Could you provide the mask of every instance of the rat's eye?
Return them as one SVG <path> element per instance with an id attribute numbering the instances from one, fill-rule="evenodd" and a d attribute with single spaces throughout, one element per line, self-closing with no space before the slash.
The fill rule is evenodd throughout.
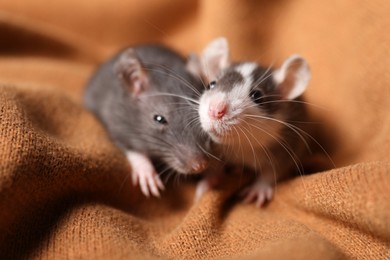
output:
<path id="1" fill-rule="evenodd" d="M 213 89 L 216 85 L 216 81 L 212 81 L 208 84 L 207 88 L 208 90 Z"/>
<path id="2" fill-rule="evenodd" d="M 263 96 L 263 95 L 262 91 L 258 90 L 252 90 L 249 95 L 253 102 L 257 103 L 255 104 L 260 104 L 262 100 L 261 100 Z"/>
<path id="3" fill-rule="evenodd" d="M 154 115 L 154 121 L 160 124 L 166 124 L 168 123 L 164 117 L 160 115 Z"/>

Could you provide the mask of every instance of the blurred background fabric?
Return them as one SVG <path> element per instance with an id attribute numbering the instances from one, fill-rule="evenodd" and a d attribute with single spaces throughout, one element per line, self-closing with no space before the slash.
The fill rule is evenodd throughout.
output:
<path id="1" fill-rule="evenodd" d="M 137 259 L 150 258 L 188 259 L 245 258 L 284 259 L 390 259 L 390 33 L 390 0 L 360 1 L 308 1 L 272 1 L 204 0 L 96 1 L 0 0 L 0 258 L 81 259 Z M 254 60 L 265 66 L 278 65 L 291 54 L 298 53 L 305 57 L 311 66 L 313 78 L 306 95 L 313 123 L 318 124 L 321 141 L 334 162 L 334 167 L 278 184 L 273 202 L 263 209 L 236 201 L 233 196 L 235 180 L 226 179 L 226 188 L 208 192 L 198 203 L 193 203 L 195 183 L 190 181 L 170 182 L 161 199 L 145 199 L 137 187 L 132 186 L 128 177 L 130 169 L 125 157 L 110 141 L 101 125 L 82 105 L 82 93 L 87 80 L 98 64 L 122 48 L 133 44 L 155 42 L 171 46 L 184 55 L 194 52 L 199 53 L 208 42 L 219 36 L 225 36 L 229 40 L 233 60 Z"/>

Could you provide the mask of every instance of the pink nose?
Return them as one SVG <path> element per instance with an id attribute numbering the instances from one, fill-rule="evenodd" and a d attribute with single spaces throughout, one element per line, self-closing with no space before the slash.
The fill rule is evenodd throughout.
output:
<path id="1" fill-rule="evenodd" d="M 215 119 L 219 119 L 223 117 L 226 113 L 227 109 L 227 106 L 225 102 L 223 101 L 218 101 L 220 102 L 215 102 L 211 103 L 209 107 L 208 114 L 209 116 Z"/>
<path id="2" fill-rule="evenodd" d="M 191 166 L 191 169 L 193 173 L 198 173 L 203 171 L 207 168 L 208 164 L 208 160 L 205 158 L 197 158 L 189 162 Z"/>

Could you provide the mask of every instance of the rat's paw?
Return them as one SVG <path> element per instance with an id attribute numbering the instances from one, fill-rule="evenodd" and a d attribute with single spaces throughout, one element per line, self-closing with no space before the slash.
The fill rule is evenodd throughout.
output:
<path id="1" fill-rule="evenodd" d="M 153 196 L 160 197 L 160 193 L 159 190 L 164 190 L 165 188 L 160 178 L 156 172 L 152 169 L 135 169 L 132 173 L 132 180 L 134 185 L 138 185 L 136 184 L 139 183 L 141 190 L 144 195 L 148 197 L 149 197 L 151 193 Z"/>
<path id="2" fill-rule="evenodd" d="M 211 189 L 211 186 L 209 180 L 206 178 L 205 178 L 198 182 L 198 183 L 196 187 L 195 195 L 194 198 L 194 202 L 198 201 L 201 198 L 203 194 Z"/>
<path id="3" fill-rule="evenodd" d="M 198 201 L 204 193 L 220 185 L 223 181 L 225 177 L 225 173 L 222 168 L 213 169 L 216 170 L 211 174 L 209 173 L 204 175 L 203 179 L 198 182 L 196 189 L 194 198 L 194 202 Z"/>
<path id="4" fill-rule="evenodd" d="M 153 196 L 160 197 L 160 191 L 165 189 L 163 184 L 160 178 L 156 172 L 152 164 L 148 158 L 144 155 L 140 153 L 132 151 L 128 151 L 126 154 L 129 162 L 132 168 L 132 173 L 131 173 L 133 185 L 137 185 L 139 183 L 141 190 L 144 195 L 148 197 L 152 194 Z"/>
<path id="5" fill-rule="evenodd" d="M 270 184 L 266 182 L 259 179 L 256 182 L 251 185 L 243 190 L 240 194 L 240 195 L 243 199 L 244 204 L 245 203 L 249 203 L 255 201 L 256 207 L 260 207 L 264 206 L 266 202 L 272 200 L 273 194 L 273 186 Z"/>

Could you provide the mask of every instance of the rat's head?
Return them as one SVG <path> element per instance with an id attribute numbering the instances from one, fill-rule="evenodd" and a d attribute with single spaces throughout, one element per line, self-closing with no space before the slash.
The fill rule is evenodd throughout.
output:
<path id="1" fill-rule="evenodd" d="M 228 45 L 224 38 L 219 38 L 210 43 L 205 49 L 201 57 L 200 66 L 204 76 L 209 82 L 208 87 L 201 97 L 199 108 L 199 115 L 202 128 L 218 143 L 258 143 L 270 139 L 275 139 L 283 125 L 283 120 L 285 113 L 292 113 L 285 104 L 303 94 L 310 79 L 310 72 L 306 61 L 298 55 L 294 55 L 285 60 L 281 67 L 275 70 L 265 69 L 252 62 L 245 62 L 230 64 Z"/>
<path id="2" fill-rule="evenodd" d="M 206 155 L 210 145 L 209 137 L 202 132 L 197 115 L 197 103 L 202 85 L 187 69 L 185 60 L 170 50 L 158 47 L 140 49 L 128 49 L 121 56 L 115 67 L 116 72 L 124 89 L 123 109 L 129 110 L 128 117 L 123 119 L 125 129 L 129 129 L 126 138 L 132 149 L 142 151 L 151 158 L 163 163 L 171 169 L 183 174 L 199 173 L 205 169 L 208 163 L 208 159 Z"/>

